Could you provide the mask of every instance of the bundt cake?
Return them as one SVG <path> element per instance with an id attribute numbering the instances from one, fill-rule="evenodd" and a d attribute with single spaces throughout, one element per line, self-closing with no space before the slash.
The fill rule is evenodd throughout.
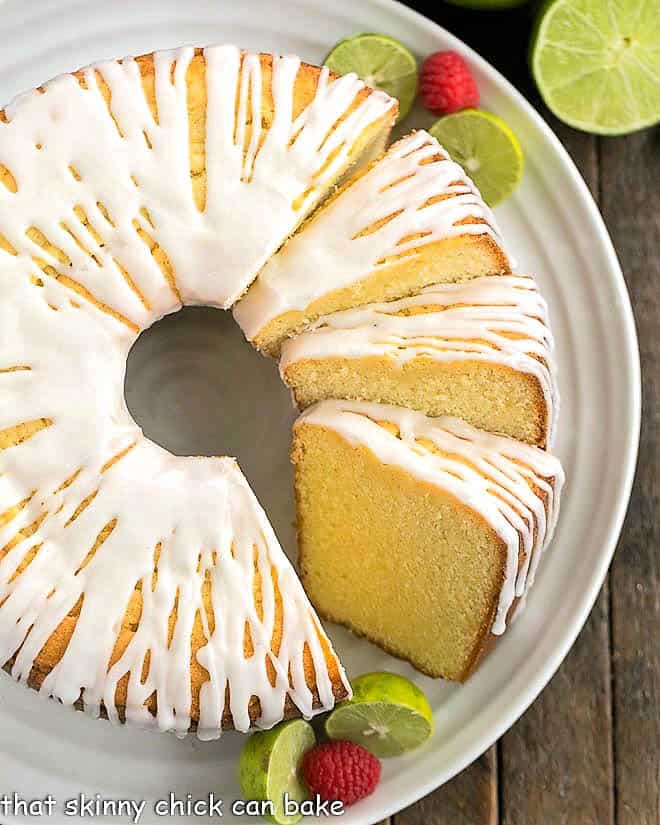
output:
<path id="1" fill-rule="evenodd" d="M 416 295 L 396 301 L 368 305 L 327 315 L 314 322 L 309 330 L 283 343 L 280 365 L 281 378 L 292 388 L 298 406 L 303 408 L 319 400 L 331 398 L 363 399 L 412 408 L 433 416 L 442 415 L 457 416 L 478 427 L 543 447 L 551 440 L 556 417 L 557 395 L 554 377 L 553 339 L 547 324 L 547 307 L 532 278 L 517 276 L 486 276 L 461 284 L 446 284 L 427 287 Z"/>
<path id="2" fill-rule="evenodd" d="M 163 315 L 191 302 L 229 307 L 249 285 L 263 264 L 349 168 L 380 152 L 398 110 L 393 99 L 367 88 L 354 74 L 340 77 L 291 57 L 249 54 L 227 45 L 202 50 L 189 48 L 100 64 L 57 79 L 16 99 L 0 115 L 0 663 L 14 676 L 66 704 L 81 706 L 93 714 L 212 737 L 227 727 L 270 726 L 287 715 L 327 709 L 351 692 L 343 670 L 248 484 L 231 458 L 176 458 L 144 438 L 125 407 L 123 388 L 126 354 L 139 332 Z"/>
<path id="3" fill-rule="evenodd" d="M 19 97 L 0 113 L 0 666 L 41 693 L 99 716 L 212 739 L 228 728 L 268 727 L 291 715 L 311 716 L 350 696 L 350 685 L 312 606 L 432 675 L 464 680 L 525 594 L 554 526 L 563 476 L 558 461 L 547 452 L 556 423 L 556 394 L 545 306 L 530 278 L 513 275 L 492 215 L 465 174 L 427 132 L 414 132 L 382 153 L 397 112 L 397 102 L 351 75 L 340 77 L 291 57 L 244 53 L 234 46 L 180 49 L 90 66 Z M 282 355 L 280 373 L 305 411 L 295 425 L 293 447 L 302 587 L 237 463 L 227 457 L 175 457 L 145 437 L 125 407 L 124 382 L 127 353 L 143 329 L 187 303 L 231 308 L 248 339 L 265 354 Z"/>
<path id="4" fill-rule="evenodd" d="M 295 423 L 292 453 L 298 514 L 299 560 L 303 584 L 320 614 L 365 636 L 430 676 L 463 681 L 473 670 L 493 636 L 501 634 L 516 605 L 532 583 L 542 551 L 550 539 L 556 522 L 563 475 L 558 460 L 546 452 L 507 437 L 489 434 L 455 418 L 429 416 L 398 407 L 365 402 L 327 400 L 310 407 Z"/>
<path id="5" fill-rule="evenodd" d="M 510 273 L 509 264 L 492 214 L 460 166 L 450 160 L 436 140 L 424 131 L 418 131 L 392 145 L 385 155 L 355 176 L 266 264 L 244 298 L 234 307 L 234 315 L 247 337 L 257 348 L 276 356 L 284 339 L 297 333 L 322 315 L 368 303 L 405 297 L 431 284 L 465 281 L 475 277 Z"/>

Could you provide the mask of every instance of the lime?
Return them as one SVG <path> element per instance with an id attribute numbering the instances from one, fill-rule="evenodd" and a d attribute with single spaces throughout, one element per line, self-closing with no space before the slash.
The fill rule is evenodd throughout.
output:
<path id="1" fill-rule="evenodd" d="M 544 101 L 557 117 L 569 125 L 588 132 L 608 135 L 625 134 L 660 122 L 660 15 L 657 2 L 637 0 L 553 0 L 543 5 L 538 17 L 531 47 L 532 72 Z"/>
<path id="2" fill-rule="evenodd" d="M 315 736 L 312 728 L 305 720 L 297 719 L 277 725 L 271 730 L 254 733 L 246 742 L 238 759 L 238 778 L 243 797 L 247 800 L 272 801 L 274 814 L 266 817 L 280 825 L 290 825 L 301 820 L 301 814 L 287 815 L 284 811 L 284 793 L 291 800 L 299 803 L 309 798 L 309 792 L 300 775 L 300 767 L 303 756 L 315 743 Z"/>
<path id="3" fill-rule="evenodd" d="M 326 732 L 330 739 L 346 739 L 360 744 L 379 757 L 396 756 L 415 748 L 424 742 L 433 732 L 433 715 L 425 695 L 414 683 L 400 675 L 384 672 L 363 674 L 352 681 L 353 699 L 338 706 L 328 717 L 326 723 Z"/>
<path id="4" fill-rule="evenodd" d="M 414 56 L 402 43 L 391 37 L 379 34 L 363 33 L 343 40 L 336 44 L 323 62 L 334 72 L 340 74 L 354 72 L 370 86 L 384 91 L 397 99 L 399 104 L 398 121 L 402 120 L 409 112 L 416 96 L 418 73 L 417 63 Z"/>
<path id="5" fill-rule="evenodd" d="M 453 160 L 463 167 L 474 182 L 486 203 L 492 206 L 502 201 L 513 192 L 521 179 L 523 168 L 523 156 L 520 144 L 513 132 L 499 117 L 481 110 L 468 109 L 444 117 L 435 122 L 429 131 L 442 145 Z"/>

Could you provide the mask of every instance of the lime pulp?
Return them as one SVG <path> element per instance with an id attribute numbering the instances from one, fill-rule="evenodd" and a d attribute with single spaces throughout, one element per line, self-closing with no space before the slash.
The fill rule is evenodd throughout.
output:
<path id="1" fill-rule="evenodd" d="M 544 101 L 557 117 L 569 125 L 588 132 L 607 135 L 625 134 L 660 122 L 660 16 L 657 3 L 638 0 L 604 0 L 597 2 L 582 0 L 550 0 L 542 5 L 536 22 L 530 55 L 532 72 Z"/>
<path id="2" fill-rule="evenodd" d="M 381 90 L 396 98 L 399 104 L 398 121 L 402 120 L 409 112 L 416 96 L 418 75 L 417 62 L 411 52 L 399 41 L 386 35 L 367 33 L 363 33 L 343 40 L 336 44 L 327 56 L 324 62 L 330 69 L 338 74 L 354 72 L 370 86 Z"/>
<path id="3" fill-rule="evenodd" d="M 453 160 L 463 167 L 475 184 L 488 205 L 493 206 L 512 194 L 521 179 L 524 165 L 522 149 L 514 133 L 502 119 L 482 110 L 468 109 L 441 118 L 428 130 L 442 145 Z"/>
<path id="4" fill-rule="evenodd" d="M 358 743 L 379 757 L 390 757 L 399 755 L 414 749 L 423 743 L 433 733 L 433 715 L 425 695 L 417 686 L 404 677 L 391 673 L 369 673 L 352 680 L 353 699 L 338 706 L 326 720 L 326 733 L 330 739 L 345 739 Z"/>
<path id="5" fill-rule="evenodd" d="M 299 803 L 309 798 L 309 792 L 301 777 L 301 763 L 305 753 L 315 744 L 315 736 L 312 727 L 305 721 L 298 719 L 280 724 L 270 730 L 255 733 L 245 743 L 239 757 L 238 776 L 242 795 L 246 800 L 271 801 L 274 812 L 267 817 L 279 825 L 293 825 L 301 819 L 300 813 L 286 814 L 284 808 L 284 794 L 290 800 Z"/>

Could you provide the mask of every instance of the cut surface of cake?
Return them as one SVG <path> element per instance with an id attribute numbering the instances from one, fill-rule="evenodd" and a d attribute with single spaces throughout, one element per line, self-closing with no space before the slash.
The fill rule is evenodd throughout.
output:
<path id="1" fill-rule="evenodd" d="M 519 276 L 486 276 L 462 284 L 436 285 L 424 288 L 419 294 L 396 301 L 374 304 L 322 316 L 305 332 L 283 343 L 279 370 L 301 409 L 328 397 L 375 401 L 419 410 L 431 416 L 446 415 L 459 417 L 478 427 L 543 447 L 551 443 L 558 405 L 554 365 L 553 340 L 547 321 L 547 307 L 532 278 Z"/>
<path id="2" fill-rule="evenodd" d="M 284 339 L 295 334 L 322 315 L 376 301 L 390 300 L 410 295 L 431 284 L 466 281 L 475 277 L 510 273 L 510 267 L 492 214 L 460 166 L 450 160 L 436 140 L 421 130 L 392 145 L 386 153 L 341 188 L 264 267 L 233 313 L 248 339 L 259 349 L 276 356 Z"/>
<path id="3" fill-rule="evenodd" d="M 553 533 L 564 476 L 558 459 L 541 450 L 506 437 L 489 434 L 455 418 L 430 418 L 418 412 L 380 404 L 350 401 L 324 401 L 309 408 L 295 423 L 292 455 L 298 512 L 299 564 L 305 589 L 321 615 L 342 624 L 432 676 L 464 681 L 496 636 L 502 634 L 518 600 L 524 597 L 534 578 L 542 551 Z"/>

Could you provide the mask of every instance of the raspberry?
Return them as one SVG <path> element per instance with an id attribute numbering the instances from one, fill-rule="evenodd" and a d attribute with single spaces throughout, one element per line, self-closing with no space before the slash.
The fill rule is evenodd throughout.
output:
<path id="1" fill-rule="evenodd" d="M 479 92 L 466 63 L 458 53 L 451 51 L 440 51 L 432 54 L 424 61 L 420 75 L 419 94 L 425 107 L 438 115 L 448 114 L 467 108 L 477 108 L 479 103 Z"/>
<path id="2" fill-rule="evenodd" d="M 340 800 L 346 807 L 371 794 L 377 786 L 381 771 L 380 761 L 361 745 L 349 741 L 337 740 L 315 746 L 305 754 L 302 767 L 303 776 L 310 790 L 324 800 L 331 801 Z"/>

